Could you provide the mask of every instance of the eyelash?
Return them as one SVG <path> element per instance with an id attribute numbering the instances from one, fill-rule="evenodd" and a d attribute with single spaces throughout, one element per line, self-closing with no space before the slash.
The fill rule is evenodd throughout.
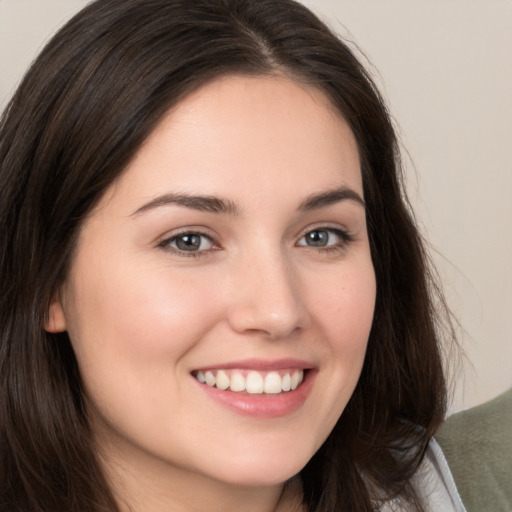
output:
<path id="1" fill-rule="evenodd" d="M 161 241 L 157 246 L 183 257 L 202 257 L 210 253 L 210 251 L 219 249 L 218 245 L 210 235 L 197 231 L 189 230 L 191 231 L 183 231 Z M 326 232 L 331 235 L 334 235 L 340 240 L 336 243 L 325 246 L 318 246 L 302 244 L 297 243 L 299 247 L 305 247 L 326 253 L 339 252 L 345 250 L 350 243 L 354 241 L 354 237 L 347 231 L 339 228 L 327 227 L 322 226 L 306 231 L 299 239 L 299 241 L 303 239 L 308 235 L 313 233 Z M 198 237 L 209 240 L 213 247 L 206 249 L 189 251 L 176 247 L 172 247 L 171 244 L 188 236 L 189 237 Z"/>
<path id="2" fill-rule="evenodd" d="M 189 236 L 190 237 L 199 237 L 203 239 L 207 239 L 214 247 L 216 251 L 218 246 L 213 238 L 208 234 L 192 230 L 187 230 L 176 234 L 171 237 L 167 238 L 158 244 L 158 246 L 164 249 L 183 257 L 191 257 L 195 258 L 204 256 L 210 252 L 213 248 L 193 251 L 189 251 L 171 246 L 172 243 Z"/>
<path id="3" fill-rule="evenodd" d="M 311 235 L 313 233 L 325 232 L 332 235 L 335 235 L 339 240 L 338 242 L 330 245 L 324 246 L 315 246 L 301 245 L 302 247 L 306 247 L 318 250 L 322 252 L 327 253 L 339 252 L 345 250 L 350 243 L 354 241 L 354 237 L 347 231 L 339 228 L 330 227 L 326 226 L 321 226 L 308 230 L 299 240 L 304 239 L 307 235 Z"/>

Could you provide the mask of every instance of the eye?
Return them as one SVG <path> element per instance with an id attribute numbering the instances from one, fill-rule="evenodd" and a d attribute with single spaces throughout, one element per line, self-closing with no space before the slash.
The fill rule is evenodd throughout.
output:
<path id="1" fill-rule="evenodd" d="M 352 239 L 348 233 L 340 229 L 330 228 L 318 228 L 308 232 L 298 241 L 297 245 L 318 248 L 338 248 L 343 247 L 352 240 Z"/>
<path id="2" fill-rule="evenodd" d="M 171 249 L 176 252 L 189 253 L 199 253 L 210 250 L 215 247 L 215 245 L 211 237 L 202 233 L 194 232 L 182 232 L 165 240 L 159 244 L 161 247 Z"/>

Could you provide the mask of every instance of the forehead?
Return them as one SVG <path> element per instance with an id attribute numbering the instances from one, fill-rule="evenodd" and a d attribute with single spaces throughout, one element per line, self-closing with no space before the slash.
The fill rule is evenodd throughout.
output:
<path id="1" fill-rule="evenodd" d="M 156 188 L 169 187 L 178 192 L 203 192 L 226 197 L 226 187 L 231 187 L 239 195 L 264 196 L 276 192 L 276 186 L 282 194 L 296 192 L 311 193 L 311 187 L 322 189 L 348 185 L 362 194 L 361 177 L 357 144 L 349 126 L 337 112 L 323 92 L 281 76 L 227 76 L 215 80 L 199 88 L 170 109 L 139 150 L 115 187 L 149 198 L 160 191 Z"/>

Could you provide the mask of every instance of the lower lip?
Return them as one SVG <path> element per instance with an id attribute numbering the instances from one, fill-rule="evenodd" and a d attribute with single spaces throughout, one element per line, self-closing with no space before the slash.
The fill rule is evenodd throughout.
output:
<path id="1" fill-rule="evenodd" d="M 226 390 L 221 390 L 199 382 L 193 377 L 195 381 L 206 394 L 212 399 L 241 415 L 262 418 L 275 418 L 285 416 L 292 413 L 301 407 L 306 400 L 311 390 L 316 373 L 314 370 L 308 370 L 305 374 L 303 381 L 295 390 L 278 394 L 243 394 Z"/>

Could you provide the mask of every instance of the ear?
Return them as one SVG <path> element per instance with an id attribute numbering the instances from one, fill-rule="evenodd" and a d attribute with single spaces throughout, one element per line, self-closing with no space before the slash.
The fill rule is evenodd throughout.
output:
<path id="1" fill-rule="evenodd" d="M 61 302 L 60 295 L 57 291 L 52 298 L 49 308 L 47 318 L 45 322 L 44 328 L 47 332 L 54 333 L 62 332 L 67 330 L 66 320 L 63 308 Z"/>

